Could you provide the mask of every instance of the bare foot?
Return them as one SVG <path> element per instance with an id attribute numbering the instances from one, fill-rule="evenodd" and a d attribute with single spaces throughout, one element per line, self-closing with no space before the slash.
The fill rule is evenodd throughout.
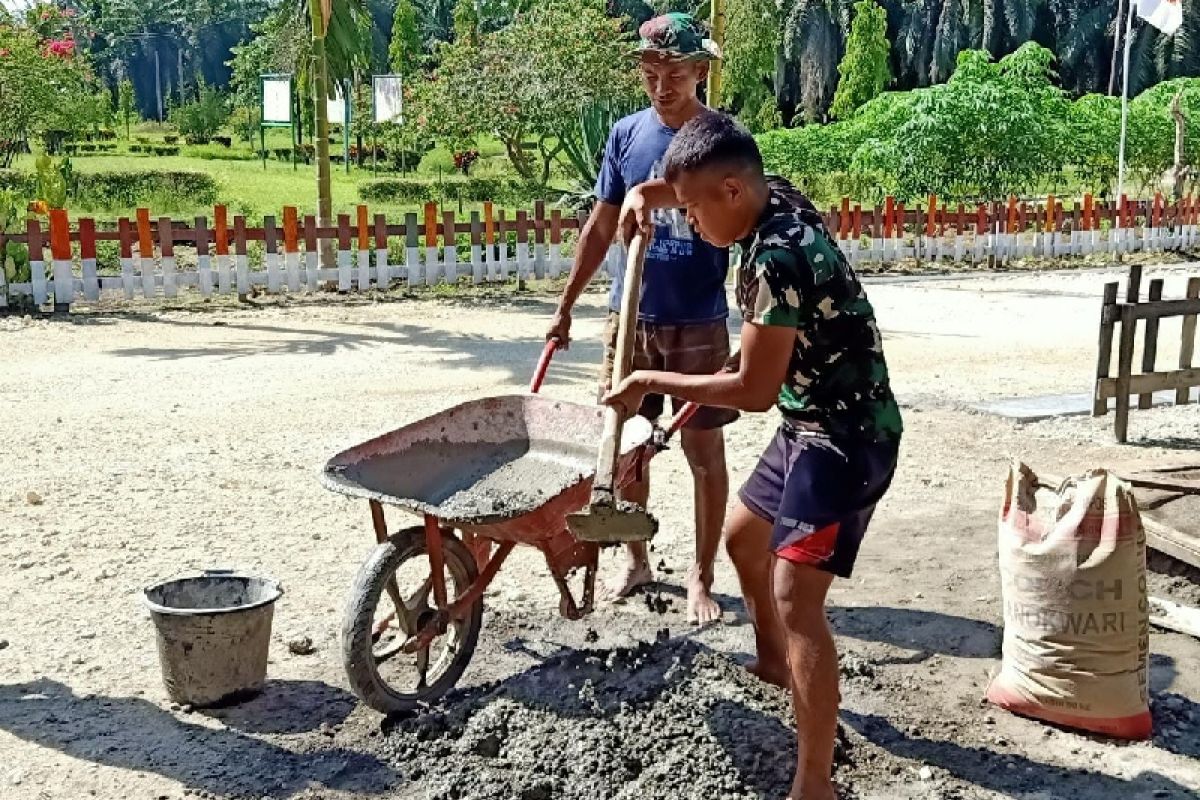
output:
<path id="1" fill-rule="evenodd" d="M 648 562 L 640 560 L 635 561 L 627 559 L 618 573 L 601 587 L 600 600 L 607 602 L 611 602 L 629 597 L 639 587 L 652 583 L 654 579 Z"/>
<path id="2" fill-rule="evenodd" d="M 832 782 L 827 780 L 818 782 L 804 783 L 801 777 L 797 775 L 786 800 L 837 800 L 837 795 Z"/>
<path id="3" fill-rule="evenodd" d="M 776 666 L 762 663 L 756 659 L 746 664 L 746 670 L 764 682 L 786 689 L 790 688 L 790 675 L 785 665 Z"/>
<path id="4" fill-rule="evenodd" d="M 704 581 L 701 575 L 699 567 L 694 565 L 689 572 L 686 583 L 687 589 L 687 623 L 702 626 L 720 620 L 722 615 L 721 609 L 711 595 L 711 581 Z"/>

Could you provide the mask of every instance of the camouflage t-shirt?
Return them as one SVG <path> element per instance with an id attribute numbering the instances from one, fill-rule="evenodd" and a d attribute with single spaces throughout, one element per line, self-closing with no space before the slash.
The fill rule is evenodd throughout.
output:
<path id="1" fill-rule="evenodd" d="M 788 373 L 776 403 L 786 419 L 796 427 L 823 432 L 836 437 L 850 437 L 875 441 L 900 438 L 902 431 L 901 415 L 891 390 L 875 313 L 860 283 L 835 242 L 830 237 L 819 214 L 792 202 L 788 193 L 773 185 L 768 205 L 753 232 L 741 243 L 742 255 L 737 274 L 737 300 L 744 320 L 760 325 L 794 327 L 796 332 Z"/>

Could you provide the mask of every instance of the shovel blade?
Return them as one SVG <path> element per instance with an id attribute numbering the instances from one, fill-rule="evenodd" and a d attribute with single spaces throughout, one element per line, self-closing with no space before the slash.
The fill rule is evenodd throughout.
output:
<path id="1" fill-rule="evenodd" d="M 567 524 L 570 531 L 577 540 L 602 544 L 611 544 L 648 541 L 657 533 L 658 521 L 638 504 L 618 500 L 615 504 L 593 504 L 585 510 L 567 516 Z"/>

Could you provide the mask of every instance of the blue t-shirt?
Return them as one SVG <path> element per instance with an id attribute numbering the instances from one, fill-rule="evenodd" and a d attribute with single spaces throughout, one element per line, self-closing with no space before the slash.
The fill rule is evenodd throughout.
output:
<path id="1" fill-rule="evenodd" d="M 693 324 L 717 321 L 728 317 L 725 285 L 729 264 L 728 251 L 705 243 L 687 222 L 683 213 L 676 209 L 660 209 L 653 212 L 654 237 L 646 257 L 638 320 L 656 324 Z M 661 161 L 676 132 L 662 122 L 652 107 L 619 120 L 609 135 L 595 191 L 600 201 L 619 206 L 624 202 L 627 191 L 648 180 L 662 176 Z M 619 310 L 624 276 L 620 273 L 611 285 L 609 309 Z"/>

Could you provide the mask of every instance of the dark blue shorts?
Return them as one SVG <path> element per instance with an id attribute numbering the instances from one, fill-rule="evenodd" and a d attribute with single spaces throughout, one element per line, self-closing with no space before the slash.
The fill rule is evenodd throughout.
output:
<path id="1" fill-rule="evenodd" d="M 830 438 L 781 426 L 760 458 L 758 464 L 738 494 L 746 508 L 773 525 L 771 549 L 776 556 L 797 563 L 810 565 L 844 578 L 850 577 L 858 551 L 876 505 L 888 489 L 896 467 L 899 443 L 894 441 L 873 442 Z"/>

